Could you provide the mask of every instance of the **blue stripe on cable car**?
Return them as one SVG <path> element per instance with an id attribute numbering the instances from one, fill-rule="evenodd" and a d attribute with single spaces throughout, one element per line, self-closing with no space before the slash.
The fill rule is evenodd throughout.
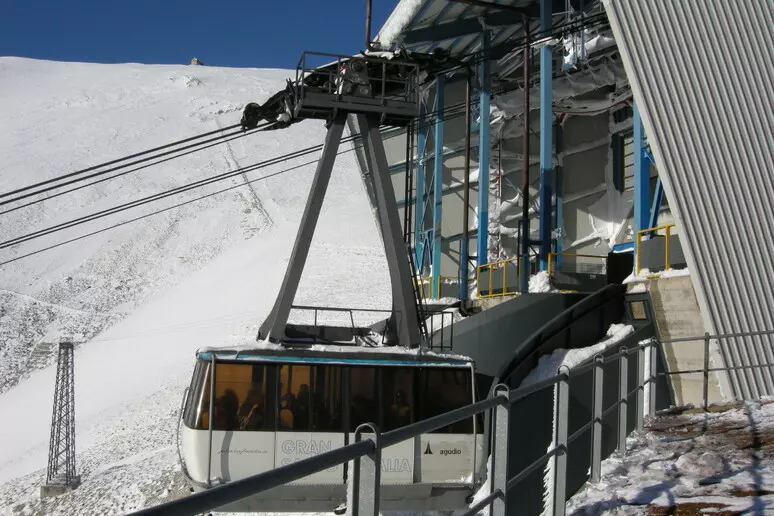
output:
<path id="1" fill-rule="evenodd" d="M 310 363 L 335 364 L 372 365 L 376 366 L 380 365 L 399 366 L 429 367 L 460 366 L 469 367 L 470 362 L 458 361 L 448 361 L 426 362 L 403 360 L 387 360 L 375 358 L 371 359 L 332 358 L 312 357 L 280 356 L 248 355 L 236 355 L 229 354 L 224 356 L 216 352 L 216 357 L 227 360 L 259 361 L 281 363 Z M 197 355 L 202 360 L 211 360 L 211 352 L 202 352 Z"/>

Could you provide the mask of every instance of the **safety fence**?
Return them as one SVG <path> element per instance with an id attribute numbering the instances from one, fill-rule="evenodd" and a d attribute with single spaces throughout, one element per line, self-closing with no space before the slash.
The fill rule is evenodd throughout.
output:
<path id="1" fill-rule="evenodd" d="M 294 305 L 290 308 L 294 314 L 293 322 L 288 328 L 289 338 L 307 326 L 308 333 L 303 334 L 308 340 L 317 338 L 319 343 L 331 343 L 332 338 L 324 339 L 325 335 L 314 335 L 314 331 L 322 327 L 332 336 L 340 336 L 346 341 L 351 339 L 356 345 L 379 346 L 385 345 L 388 331 L 398 329 L 403 320 L 402 313 L 384 309 L 308 306 Z M 430 349 L 436 351 L 451 351 L 453 344 L 455 311 L 436 310 L 422 307 L 422 316 L 428 331 L 425 345 Z M 389 328 L 391 324 L 396 328 Z"/>
<path id="2" fill-rule="evenodd" d="M 642 430 L 644 417 L 655 409 L 656 347 L 651 340 L 628 348 L 623 346 L 619 352 L 605 357 L 597 354 L 590 363 L 571 369 L 563 365 L 556 374 L 526 387 L 511 389 L 505 385 L 498 385 L 488 399 L 382 434 L 376 424 L 366 423 L 356 429 L 354 443 L 295 463 L 239 480 L 135 513 L 139 515 L 193 515 L 217 508 L 339 465 L 351 462 L 352 474 L 347 477 L 347 514 L 376 516 L 379 512 L 381 460 L 382 452 L 385 448 L 484 413 L 489 413 L 491 424 L 491 469 L 489 494 L 469 508 L 465 515 L 474 515 L 487 506 L 491 506 L 493 516 L 505 516 L 510 502 L 518 505 L 518 500 L 509 500 L 508 492 L 535 471 L 551 462 L 553 514 L 563 516 L 567 491 L 568 463 L 568 446 L 586 432 L 591 430 L 591 480 L 600 480 L 603 455 L 603 418 L 617 412 L 617 449 L 623 453 L 626 445 L 626 437 L 632 426 Z M 511 412 L 514 404 L 545 389 L 553 389 L 556 397 L 553 420 L 555 425 L 552 444 L 545 454 L 526 468 L 509 476 L 509 455 Z M 590 419 L 580 428 L 569 434 L 570 382 L 575 375 L 593 373 L 592 396 L 593 408 Z M 604 408 L 603 401 L 606 367 L 614 366 L 614 380 L 618 388 L 615 402 Z M 635 426 L 627 423 L 631 396 L 635 396 Z M 636 380 L 632 389 L 630 357 L 636 355 Z"/>
<path id="3" fill-rule="evenodd" d="M 738 387 L 742 380 L 738 376 L 738 371 L 751 370 L 760 370 L 761 374 L 765 373 L 774 377 L 774 363 L 769 362 L 736 366 L 710 367 L 710 345 L 712 341 L 717 342 L 718 350 L 722 358 L 726 363 L 731 362 L 730 358 L 733 354 L 730 347 L 739 344 L 734 342 L 727 342 L 737 339 L 751 338 L 769 336 L 774 336 L 774 331 L 762 331 L 712 335 L 706 332 L 703 336 L 667 339 L 661 340 L 660 344 L 676 344 L 694 342 L 703 342 L 703 367 L 699 369 L 690 369 L 669 371 L 662 373 L 668 375 L 679 375 L 702 374 L 702 407 L 706 412 L 709 407 L 709 381 L 710 373 L 725 372 L 729 374 L 729 381 L 738 393 L 742 390 Z"/>
<path id="4" fill-rule="evenodd" d="M 476 290 L 478 298 L 487 298 L 507 296 L 517 294 L 522 292 L 521 283 L 521 265 L 522 259 L 520 256 L 512 258 L 501 260 L 480 265 L 476 269 Z M 529 265 L 530 275 L 537 274 L 539 264 L 534 254 L 529 257 Z"/>
<path id="5" fill-rule="evenodd" d="M 671 269 L 670 260 L 670 247 L 672 239 L 672 229 L 676 224 L 665 224 L 637 231 L 635 245 L 635 275 L 639 275 L 640 271 L 644 268 L 642 265 L 643 246 L 643 242 L 652 239 L 659 235 L 660 230 L 664 232 L 663 245 L 663 254 L 664 258 L 663 265 L 665 271 Z M 660 276 L 660 273 L 648 275 L 649 278 L 656 278 Z"/>

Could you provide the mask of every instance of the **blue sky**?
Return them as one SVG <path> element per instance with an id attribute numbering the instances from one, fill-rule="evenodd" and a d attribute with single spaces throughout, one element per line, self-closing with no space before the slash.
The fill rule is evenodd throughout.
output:
<path id="1" fill-rule="evenodd" d="M 69 2 L 54 0 L 5 0 L 0 15 L 0 55 L 56 60 L 110 63 L 133 62 L 160 64 L 187 64 L 193 56 L 212 66 L 275 68 L 294 68 L 303 50 L 350 54 L 362 50 L 364 45 L 365 0 L 228 0 L 219 2 L 196 0 L 78 0 Z M 397 0 L 373 0 L 372 32 L 374 36 L 396 4 Z"/>

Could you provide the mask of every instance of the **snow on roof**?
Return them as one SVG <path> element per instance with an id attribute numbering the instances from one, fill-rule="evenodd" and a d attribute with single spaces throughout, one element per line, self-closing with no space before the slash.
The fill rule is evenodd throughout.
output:
<path id="1" fill-rule="evenodd" d="M 330 353 L 376 355 L 402 355 L 434 359 L 472 362 L 471 358 L 463 355 L 448 353 L 442 353 L 416 348 L 408 348 L 397 346 L 380 346 L 326 345 L 316 344 L 309 347 L 293 348 L 265 341 L 247 341 L 239 344 L 220 347 L 212 346 L 200 348 L 197 353 L 206 353 L 213 352 L 220 356 L 226 354 L 241 355 L 259 353 L 263 351 L 286 351 L 290 353 L 301 351 L 324 352 Z"/>
<path id="2" fill-rule="evenodd" d="M 380 30 L 375 40 L 382 44 L 383 48 L 389 47 L 399 42 L 398 38 L 407 25 L 411 22 L 426 0 L 401 0 L 392 12 L 387 20 Z"/>

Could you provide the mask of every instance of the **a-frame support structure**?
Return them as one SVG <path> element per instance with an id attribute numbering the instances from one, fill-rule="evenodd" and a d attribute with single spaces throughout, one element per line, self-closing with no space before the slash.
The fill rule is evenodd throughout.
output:
<path id="1" fill-rule="evenodd" d="M 386 155 L 379 128 L 379 115 L 375 113 L 356 114 L 362 137 L 367 171 L 366 180 L 372 182 L 378 226 L 380 230 L 390 275 L 392 298 L 392 314 L 387 326 L 390 330 L 395 344 L 408 347 L 421 346 L 420 317 L 408 255 L 402 236 L 393 187 L 391 183 Z M 321 158 L 318 164 L 287 269 L 277 298 L 270 314 L 260 327 L 258 340 L 268 340 L 274 342 L 286 342 L 290 340 L 286 331 L 289 316 L 307 258 L 341 140 L 348 113 L 343 110 L 338 110 L 329 125 Z"/>

